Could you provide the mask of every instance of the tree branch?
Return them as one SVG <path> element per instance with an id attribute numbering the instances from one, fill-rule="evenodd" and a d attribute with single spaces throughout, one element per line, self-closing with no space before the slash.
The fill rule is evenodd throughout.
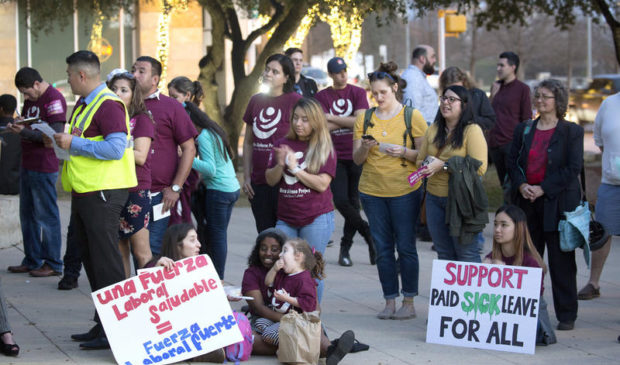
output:
<path id="1" fill-rule="evenodd" d="M 594 2 L 599 10 L 606 20 L 606 21 L 612 30 L 620 26 L 620 23 L 616 20 L 614 16 L 611 12 L 608 3 L 604 0 L 595 0 Z"/>

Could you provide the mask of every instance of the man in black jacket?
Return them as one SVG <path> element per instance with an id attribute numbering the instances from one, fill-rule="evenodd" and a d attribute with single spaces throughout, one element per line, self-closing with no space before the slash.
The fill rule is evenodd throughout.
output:
<path id="1" fill-rule="evenodd" d="M 294 65 L 295 71 L 295 83 L 294 87 L 296 92 L 305 97 L 314 97 L 314 96 L 318 90 L 316 83 L 313 79 L 305 77 L 301 73 L 303 66 L 303 51 L 300 49 L 291 47 L 286 50 L 285 53 L 292 61 Z"/>

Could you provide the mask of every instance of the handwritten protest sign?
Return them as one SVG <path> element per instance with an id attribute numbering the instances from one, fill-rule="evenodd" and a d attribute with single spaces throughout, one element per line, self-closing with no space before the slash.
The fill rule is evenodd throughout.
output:
<path id="1" fill-rule="evenodd" d="M 434 260 L 433 264 L 426 341 L 432 343 L 533 354 L 535 349 L 542 269 L 538 268 Z"/>
<path id="2" fill-rule="evenodd" d="M 209 257 L 205 254 L 176 261 L 173 270 L 165 270 L 161 268 L 140 271 L 139 275 L 91 293 L 116 360 L 119 364 L 130 365 L 167 364 L 194 357 L 243 340 L 218 276 Z"/>

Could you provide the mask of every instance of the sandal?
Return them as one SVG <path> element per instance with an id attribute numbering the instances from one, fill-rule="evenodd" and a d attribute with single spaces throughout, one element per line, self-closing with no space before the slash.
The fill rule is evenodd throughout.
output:
<path id="1" fill-rule="evenodd" d="M 0 336 L 0 350 L 3 354 L 7 356 L 11 356 L 15 357 L 18 356 L 20 348 L 19 347 L 16 343 L 12 344 L 8 344 L 3 341 L 1 335 Z"/>
<path id="2" fill-rule="evenodd" d="M 600 297 L 600 288 L 598 289 L 594 288 L 594 286 L 590 283 L 589 282 L 586 286 L 581 289 L 578 293 L 578 299 L 581 300 L 589 300 Z"/>
<path id="3" fill-rule="evenodd" d="M 369 345 L 360 342 L 356 339 L 355 338 L 353 346 L 350 352 L 351 353 L 355 353 L 369 350 Z M 337 346 L 339 339 L 335 339 L 331 341 L 331 345 Z"/>

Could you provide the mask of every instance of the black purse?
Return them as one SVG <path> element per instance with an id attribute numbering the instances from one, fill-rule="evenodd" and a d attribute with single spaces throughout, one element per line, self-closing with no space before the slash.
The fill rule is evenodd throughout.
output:
<path id="1" fill-rule="evenodd" d="M 603 224 L 599 222 L 594 219 L 594 214 L 589 215 L 591 218 L 589 226 L 589 245 L 591 251 L 595 251 L 603 247 L 610 235 L 605 228 Z M 581 185 L 583 192 L 583 197 L 587 200 L 586 194 L 585 171 L 584 167 L 582 165 L 581 174 Z"/>

